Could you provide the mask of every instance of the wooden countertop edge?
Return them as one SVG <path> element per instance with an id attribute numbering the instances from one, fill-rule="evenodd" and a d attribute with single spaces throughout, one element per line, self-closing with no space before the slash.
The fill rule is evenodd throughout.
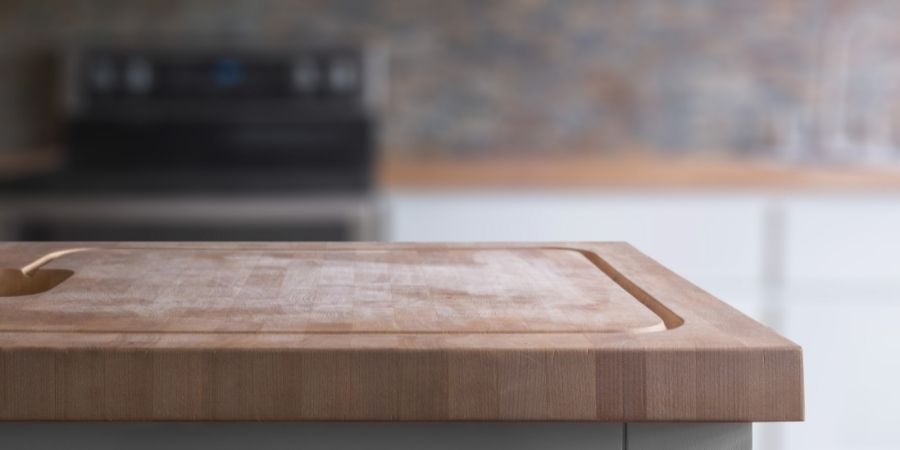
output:
<path id="1" fill-rule="evenodd" d="M 666 189 L 671 188 L 696 189 L 751 189 L 869 191 L 900 191 L 900 166 L 884 168 L 871 167 L 790 165 L 764 161 L 702 160 L 690 159 L 668 160 L 652 158 L 606 159 L 590 158 L 584 159 L 544 160 L 426 161 L 386 161 L 381 164 L 377 176 L 379 185 L 386 189 L 558 188 Z"/>
<path id="2" fill-rule="evenodd" d="M 865 191 L 900 191 L 900 164 L 892 167 L 786 164 L 763 160 L 714 160 L 698 158 L 665 159 L 644 154 L 624 158 L 570 157 L 550 159 L 523 158 L 451 160 L 447 159 L 420 160 L 404 159 L 388 159 L 380 162 L 376 170 L 376 184 L 383 189 L 402 189 L 541 188 L 669 189 L 755 189 Z M 0 153 L 0 180 L 57 170 L 63 165 L 59 150 L 48 148 L 37 151 Z"/>

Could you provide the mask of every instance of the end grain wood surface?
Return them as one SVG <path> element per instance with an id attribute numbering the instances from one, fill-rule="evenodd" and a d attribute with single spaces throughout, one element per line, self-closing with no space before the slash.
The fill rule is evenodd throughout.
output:
<path id="1" fill-rule="evenodd" d="M 0 243 L 0 420 L 389 420 L 754 421 L 803 420 L 802 353 L 798 346 L 751 320 L 623 243 L 447 244 L 304 243 L 152 244 Z"/>

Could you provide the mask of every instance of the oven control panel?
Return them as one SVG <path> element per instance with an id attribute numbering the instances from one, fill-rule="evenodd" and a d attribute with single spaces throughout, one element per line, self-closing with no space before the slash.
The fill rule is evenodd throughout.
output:
<path id="1" fill-rule="evenodd" d="M 249 105 L 362 108 L 376 107 L 382 102 L 384 79 L 381 53 L 368 47 L 323 47 L 282 50 L 269 50 L 94 48 L 73 51 L 67 56 L 66 99 L 69 112 L 75 114 L 106 108 L 140 109 L 145 104 L 149 108 L 183 104 L 225 107 L 231 103 Z"/>

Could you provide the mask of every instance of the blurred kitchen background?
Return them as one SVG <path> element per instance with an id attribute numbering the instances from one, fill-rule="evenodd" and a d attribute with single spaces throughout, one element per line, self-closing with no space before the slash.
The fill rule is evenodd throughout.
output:
<path id="1" fill-rule="evenodd" d="M 808 422 L 756 426 L 756 447 L 762 449 L 894 449 L 900 441 L 900 392 L 893 388 L 900 377 L 900 237 L 900 2 L 869 0 L 462 0 L 445 2 L 406 0 L 144 0 L 0 1 L 0 240 L 377 240 L 412 241 L 626 240 L 701 286 L 805 346 Z"/>

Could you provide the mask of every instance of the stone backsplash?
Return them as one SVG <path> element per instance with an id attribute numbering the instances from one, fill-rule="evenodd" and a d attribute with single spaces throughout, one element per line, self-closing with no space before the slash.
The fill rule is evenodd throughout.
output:
<path id="1" fill-rule="evenodd" d="M 523 154 L 614 153 L 641 150 L 669 153 L 701 152 L 798 158 L 896 159 L 900 133 L 900 92 L 900 2 L 863 0 L 337 0 L 284 1 L 280 0 L 0 0 L 0 150 L 13 150 L 52 145 L 57 138 L 52 56 L 63 44 L 85 40 L 151 41 L 180 39 L 218 43 L 304 42 L 309 40 L 370 41 L 384 45 L 390 52 L 390 99 L 383 122 L 382 147 L 393 156 L 487 156 L 512 153 Z"/>

